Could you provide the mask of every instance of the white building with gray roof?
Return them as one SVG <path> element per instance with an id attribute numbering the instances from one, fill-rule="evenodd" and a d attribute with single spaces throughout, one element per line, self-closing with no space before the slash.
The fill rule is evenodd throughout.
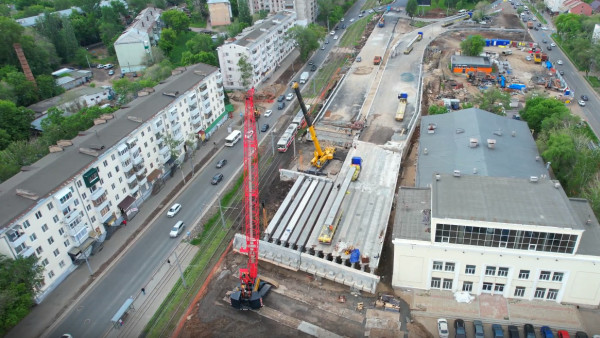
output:
<path id="1" fill-rule="evenodd" d="M 419 144 L 419 155 L 415 187 L 425 187 L 431 184 L 432 178 L 435 173 L 443 173 L 450 174 L 458 171 L 464 174 L 486 176 L 528 178 L 532 176 L 547 177 L 548 171 L 544 162 L 539 155 L 537 147 L 526 122 L 507 118 L 476 108 L 471 108 L 444 114 L 422 117 Z"/>
<path id="2" fill-rule="evenodd" d="M 154 61 L 151 46 L 156 46 L 160 38 L 160 34 L 162 27 L 160 17 L 162 10 L 158 8 L 148 7 L 141 11 L 134 21 L 119 37 L 114 44 L 115 50 L 122 73 L 136 72 L 144 69 Z"/>
<path id="3" fill-rule="evenodd" d="M 241 89 L 255 87 L 270 77 L 280 64 L 294 49 L 294 40 L 285 38 L 286 32 L 296 24 L 296 13 L 288 11 L 282 11 L 263 20 L 257 21 L 252 27 L 248 27 L 231 41 L 228 41 L 217 49 L 220 66 L 224 79 L 225 89 Z M 238 61 L 245 56 L 248 63 L 253 67 L 246 86 L 244 86 Z"/>
<path id="4" fill-rule="evenodd" d="M 600 226 L 587 200 L 568 198 L 559 182 L 547 179 L 528 178 L 485 177 L 474 175 L 434 174 L 430 188 L 401 188 L 398 196 L 395 221 L 393 230 L 394 266 L 392 285 L 397 288 L 438 289 L 454 292 L 463 291 L 478 295 L 483 293 L 518 299 L 548 301 L 597 307 L 600 303 L 600 246 Z"/>
<path id="5" fill-rule="evenodd" d="M 227 118 L 221 74 L 216 67 L 198 64 L 180 70 L 157 86 L 154 93 L 139 93 L 139 97 L 90 129 L 69 142 L 61 142 L 57 152 L 52 152 L 0 185 L 0 213 L 2 220 L 0 227 L 0 253 L 12 258 L 36 255 L 44 270 L 44 281 L 35 300 L 40 302 L 75 269 L 77 263 L 122 222 L 135 216 L 138 206 L 150 197 L 154 183 L 168 177 L 172 166 L 186 158 L 186 152 L 191 149 L 186 143 L 196 144 L 200 134 L 208 134 L 215 125 Z M 166 140 L 167 136 L 179 144 L 168 146 Z"/>

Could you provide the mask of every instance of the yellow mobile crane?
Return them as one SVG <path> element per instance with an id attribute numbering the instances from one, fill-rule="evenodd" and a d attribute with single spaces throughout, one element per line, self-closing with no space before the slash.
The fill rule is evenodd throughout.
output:
<path id="1" fill-rule="evenodd" d="M 315 167 L 319 169 L 323 168 L 327 165 L 328 161 L 332 160 L 335 152 L 335 147 L 326 147 L 323 151 L 317 138 L 312 122 L 305 105 L 297 82 L 294 82 L 292 87 L 300 104 L 303 114 L 307 124 L 308 129 L 315 147 L 314 156 L 310 163 Z"/>

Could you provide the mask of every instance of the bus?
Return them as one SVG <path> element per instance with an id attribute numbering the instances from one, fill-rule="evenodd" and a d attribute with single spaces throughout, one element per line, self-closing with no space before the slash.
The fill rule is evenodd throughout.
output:
<path id="1" fill-rule="evenodd" d="M 237 130 L 233 130 L 225 139 L 225 146 L 232 147 L 240 140 L 241 136 L 241 131 Z"/>
<path id="2" fill-rule="evenodd" d="M 277 148 L 279 152 L 285 152 L 287 151 L 294 140 L 295 136 L 295 132 L 292 132 L 286 131 L 281 137 L 277 143 Z"/>
<path id="3" fill-rule="evenodd" d="M 296 124 L 297 128 L 297 129 L 301 129 L 305 127 L 306 127 L 307 124 L 303 113 L 301 108 L 292 121 L 293 124 Z M 310 111 L 310 105 L 306 105 L 307 111 Z"/>

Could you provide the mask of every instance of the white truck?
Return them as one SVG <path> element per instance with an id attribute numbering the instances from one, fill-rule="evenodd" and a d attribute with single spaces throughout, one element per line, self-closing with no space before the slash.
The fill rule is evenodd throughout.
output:
<path id="1" fill-rule="evenodd" d="M 309 72 L 303 72 L 300 77 L 300 79 L 299 83 L 301 84 L 305 84 L 308 80 L 309 76 Z"/>

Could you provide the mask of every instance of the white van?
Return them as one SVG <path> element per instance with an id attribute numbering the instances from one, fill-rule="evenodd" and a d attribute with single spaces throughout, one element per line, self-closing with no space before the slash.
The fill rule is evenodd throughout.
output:
<path id="1" fill-rule="evenodd" d="M 462 9 L 457 12 L 460 14 L 467 12 L 466 11 L 466 9 Z"/>
<path id="2" fill-rule="evenodd" d="M 171 238 L 176 238 L 182 232 L 185 227 L 185 225 L 183 221 L 178 221 L 173 227 L 170 232 L 169 234 Z"/>

